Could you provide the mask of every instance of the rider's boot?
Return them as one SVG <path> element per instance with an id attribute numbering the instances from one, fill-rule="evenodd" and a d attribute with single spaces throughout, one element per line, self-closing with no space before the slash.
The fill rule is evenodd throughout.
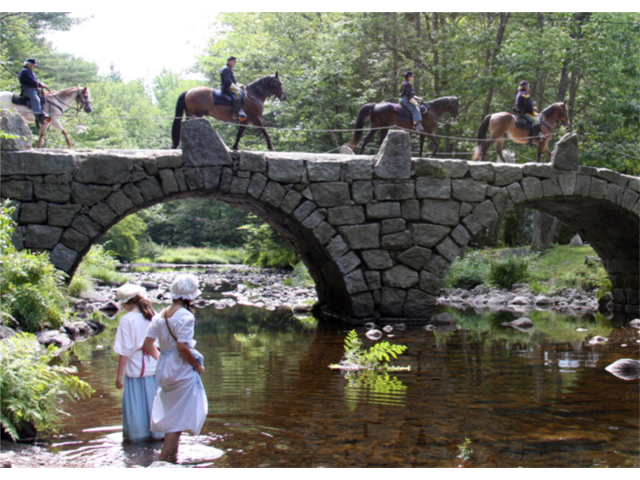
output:
<path id="1" fill-rule="evenodd" d="M 232 116 L 234 121 L 238 122 L 244 122 L 246 119 L 246 114 L 241 108 L 241 99 L 234 99 L 233 102 L 233 111 Z"/>
<path id="2" fill-rule="evenodd" d="M 415 130 L 418 132 L 423 132 L 424 130 L 424 129 L 421 123 L 419 122 L 415 124 Z"/>
<path id="3" fill-rule="evenodd" d="M 534 128 L 534 134 L 537 135 L 536 142 L 542 142 L 546 140 L 546 136 L 541 132 L 541 127 L 540 125 L 536 125 Z"/>

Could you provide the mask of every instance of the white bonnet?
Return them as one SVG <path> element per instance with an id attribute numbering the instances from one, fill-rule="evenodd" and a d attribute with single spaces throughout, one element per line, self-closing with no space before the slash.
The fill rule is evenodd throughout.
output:
<path id="1" fill-rule="evenodd" d="M 177 299 L 181 298 L 185 300 L 192 300 L 200 296 L 201 292 L 198 287 L 198 278 L 191 274 L 180 274 L 172 282 L 170 289 L 173 299 Z"/>
<path id="2" fill-rule="evenodd" d="M 118 302 L 121 305 L 127 302 L 133 298 L 138 295 L 142 296 L 146 293 L 146 289 L 141 286 L 129 283 L 120 286 L 117 290 Z"/>

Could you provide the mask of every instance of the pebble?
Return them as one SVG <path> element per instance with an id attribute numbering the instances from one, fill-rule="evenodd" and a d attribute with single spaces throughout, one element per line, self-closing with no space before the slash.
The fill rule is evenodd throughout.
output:
<path id="1" fill-rule="evenodd" d="M 392 331 L 393 331 L 394 327 L 390 325 L 386 325 L 388 326 L 385 326 L 381 329 L 385 332 L 388 333 Z"/>
<path id="2" fill-rule="evenodd" d="M 594 345 L 596 345 L 604 343 L 608 340 L 607 339 L 601 336 L 594 336 L 589 342 L 589 344 Z"/>
<path id="3" fill-rule="evenodd" d="M 378 339 L 382 338 L 383 334 L 381 331 L 377 330 L 373 329 L 375 330 L 370 330 L 366 333 L 366 337 L 370 339 L 371 340 L 380 340 Z"/>

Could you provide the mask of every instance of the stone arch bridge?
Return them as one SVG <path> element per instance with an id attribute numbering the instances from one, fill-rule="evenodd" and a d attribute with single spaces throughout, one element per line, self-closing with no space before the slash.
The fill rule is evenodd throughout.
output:
<path id="1" fill-rule="evenodd" d="M 374 318 L 390 322 L 426 322 L 434 308 L 443 276 L 472 236 L 512 206 L 523 205 L 553 215 L 579 232 L 596 249 L 612 281 L 616 310 L 638 311 L 639 215 L 640 179 L 603 169 L 579 166 L 577 139 L 569 133 L 558 144 L 551 164 L 499 164 L 457 160 L 411 159 L 408 133 L 392 130 L 377 156 L 329 155 L 298 153 L 229 151 L 206 119 L 193 119 L 184 123 L 181 151 L 122 151 L 3 151 L 1 163 L 2 197 L 15 200 L 17 227 L 13 241 L 17 247 L 50 252 L 52 263 L 72 275 L 86 252 L 110 227 L 134 212 L 162 202 L 189 197 L 209 197 L 249 210 L 266 220 L 295 247 L 316 283 L 319 300 L 324 309 L 356 324 Z"/>

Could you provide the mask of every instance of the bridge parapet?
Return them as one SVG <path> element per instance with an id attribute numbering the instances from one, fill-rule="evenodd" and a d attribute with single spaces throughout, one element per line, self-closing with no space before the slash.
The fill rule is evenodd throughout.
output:
<path id="1" fill-rule="evenodd" d="M 558 147 L 555 164 L 500 164 L 410 157 L 406 132 L 390 132 L 378 156 L 367 156 L 274 152 L 230 152 L 205 119 L 186 121 L 183 128 L 184 151 L 25 151 L 2 153 L 2 197 L 13 199 L 18 207 L 15 243 L 18 247 L 49 251 L 56 266 L 72 275 L 85 253 L 109 228 L 129 214 L 158 203 L 189 197 L 212 197 L 258 214 L 290 241 L 307 266 L 317 285 L 319 300 L 326 309 L 356 323 L 379 317 L 391 322 L 424 322 L 431 316 L 444 275 L 471 237 L 516 205 L 525 205 L 554 215 L 578 231 L 597 250 L 614 285 L 614 297 L 617 308 L 638 309 L 639 215 L 640 179 L 604 169 L 577 166 L 570 148 Z"/>

